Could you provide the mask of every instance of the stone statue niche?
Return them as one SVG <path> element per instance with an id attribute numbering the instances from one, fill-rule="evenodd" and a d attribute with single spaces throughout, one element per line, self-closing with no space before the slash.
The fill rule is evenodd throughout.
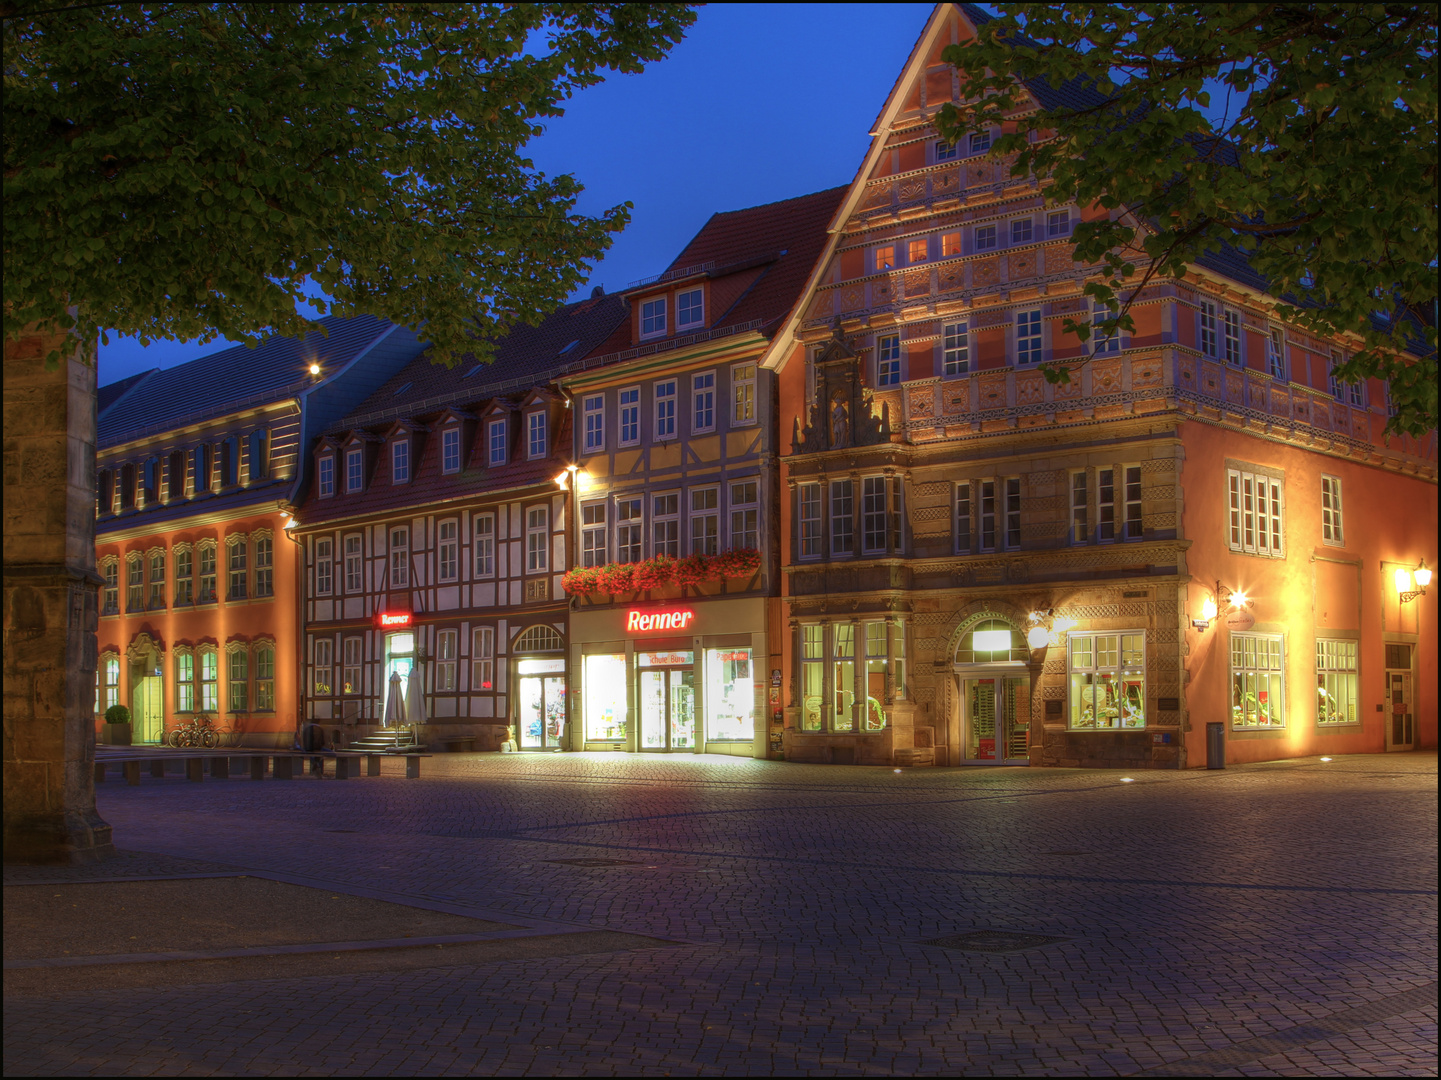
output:
<path id="1" fill-rule="evenodd" d="M 815 357 L 815 394 L 804 429 L 797 420 L 792 440 L 792 453 L 807 453 L 874 445 L 891 441 L 888 406 L 883 405 L 878 417 L 873 404 L 873 392 L 862 383 L 861 359 L 838 334 Z"/>

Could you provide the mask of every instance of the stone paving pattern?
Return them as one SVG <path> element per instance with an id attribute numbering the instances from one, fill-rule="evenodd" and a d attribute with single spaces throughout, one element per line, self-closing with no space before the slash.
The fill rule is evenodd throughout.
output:
<path id="1" fill-rule="evenodd" d="M 1212 1075 L 1436 1075 L 1437 761 L 1435 753 L 1310 759 L 1177 774 L 1028 769 L 875 769 L 712 758 L 569 754 L 442 756 L 417 780 L 403 780 L 394 761 L 380 779 L 270 781 L 154 779 L 99 788 L 99 807 L 120 845 L 161 866 L 217 865 L 373 888 L 505 914 L 682 941 L 682 946 L 341 976 L 327 975 L 10 997 L 5 1006 L 5 1074 L 789 1074 L 1196 1075 L 1186 1061 L 1255 1040 L 1287 1047 L 1213 1070 Z M 970 953 L 922 943 L 975 929 L 1062 936 L 1064 941 L 1015 953 Z M 1365 1005 L 1380 1019 L 1290 1046 L 1285 1033 Z M 609 858 L 639 865 L 582 867 L 551 860 Z"/>

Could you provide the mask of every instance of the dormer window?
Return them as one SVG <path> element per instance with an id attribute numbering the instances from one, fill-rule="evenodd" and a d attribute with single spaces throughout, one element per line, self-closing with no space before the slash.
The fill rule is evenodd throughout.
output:
<path id="1" fill-rule="evenodd" d="M 356 448 L 348 451 L 346 455 L 346 493 L 354 493 L 362 490 L 363 482 L 363 449 Z"/>
<path id="2" fill-rule="evenodd" d="M 460 429 L 453 427 L 442 431 L 442 471 L 447 474 L 459 472 L 460 467 Z"/>
<path id="3" fill-rule="evenodd" d="M 220 486 L 222 490 L 235 486 L 238 482 L 238 444 L 236 438 L 232 437 L 223 441 L 221 445 L 221 453 Z"/>
<path id="4" fill-rule="evenodd" d="M 320 497 L 324 498 L 333 497 L 335 489 L 335 460 L 333 456 L 327 455 L 320 459 L 318 466 L 318 492 Z"/>
<path id="5" fill-rule="evenodd" d="M 536 411 L 528 414 L 527 421 L 527 456 L 531 459 L 541 458 L 547 455 L 547 414 L 543 411 Z"/>
<path id="6" fill-rule="evenodd" d="M 501 466 L 507 463 L 507 447 L 506 422 L 503 418 L 490 421 L 487 427 L 488 445 L 488 462 L 491 467 Z"/>
<path id="7" fill-rule="evenodd" d="M 112 513 L 114 508 L 113 502 L 114 496 L 114 473 L 110 470 L 100 470 L 99 477 L 98 490 L 99 512 L 103 514 Z"/>
<path id="8" fill-rule="evenodd" d="M 392 444 L 392 482 L 396 484 L 407 483 L 410 477 L 409 439 L 401 439 Z"/>
<path id="9" fill-rule="evenodd" d="M 953 160 L 957 157 L 957 148 L 955 144 L 942 141 L 935 143 L 935 159 L 937 162 Z"/>
<path id="10" fill-rule="evenodd" d="M 143 505 L 148 508 L 158 502 L 159 490 L 159 462 L 157 458 L 150 458 L 145 463 L 143 467 L 141 487 Z"/>
<path id="11" fill-rule="evenodd" d="M 974 155 L 988 152 L 991 146 L 991 132 L 986 132 L 971 134 L 969 140 L 970 154 Z"/>
<path id="12" fill-rule="evenodd" d="M 252 484 L 267 477 L 268 473 L 268 432 L 262 428 L 251 433 L 249 441 L 249 462 L 250 474 L 249 479 Z"/>
<path id="13" fill-rule="evenodd" d="M 122 511 L 134 508 L 136 489 L 136 470 L 134 464 L 125 464 L 120 469 L 121 482 L 120 499 Z"/>
<path id="14" fill-rule="evenodd" d="M 677 294 L 677 329 L 683 329 L 697 327 L 704 324 L 704 292 L 701 288 Z"/>
<path id="15" fill-rule="evenodd" d="M 168 455 L 167 474 L 167 499 L 176 500 L 184 498 L 185 494 L 186 471 L 185 454 L 181 451 L 173 451 Z"/>
<path id="16" fill-rule="evenodd" d="M 667 328 L 666 315 L 666 299 L 662 297 L 651 301 L 646 301 L 642 304 L 641 337 L 646 338 L 665 334 Z"/>
<path id="17" fill-rule="evenodd" d="M 202 444 L 193 450 L 193 489 L 195 493 L 208 492 L 210 488 L 211 456 L 211 450 L 209 444 Z"/>

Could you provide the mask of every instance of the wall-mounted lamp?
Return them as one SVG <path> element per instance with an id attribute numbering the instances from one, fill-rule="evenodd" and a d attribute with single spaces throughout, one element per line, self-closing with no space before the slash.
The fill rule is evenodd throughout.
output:
<path id="1" fill-rule="evenodd" d="M 1030 624 L 1026 634 L 1027 643 L 1030 649 L 1037 650 L 1044 648 L 1050 643 L 1052 634 L 1051 625 L 1054 609 L 1047 609 L 1043 611 L 1033 611 L 1029 614 Z"/>
<path id="2" fill-rule="evenodd" d="M 1432 577 L 1432 571 L 1426 566 L 1424 557 L 1413 571 L 1398 567 L 1393 575 L 1399 602 L 1405 603 L 1425 594 Z"/>
<path id="3" fill-rule="evenodd" d="M 1223 585 L 1218 580 L 1213 594 L 1207 596 L 1202 602 L 1201 617 L 1191 620 L 1194 628 L 1205 631 L 1217 617 L 1220 605 L 1224 604 L 1231 609 L 1243 609 L 1249 602 L 1249 598 L 1243 591 L 1234 591 Z"/>
<path id="4" fill-rule="evenodd" d="M 308 366 L 309 373 L 313 376 L 318 376 L 321 372 L 321 366 L 317 363 L 313 362 Z"/>

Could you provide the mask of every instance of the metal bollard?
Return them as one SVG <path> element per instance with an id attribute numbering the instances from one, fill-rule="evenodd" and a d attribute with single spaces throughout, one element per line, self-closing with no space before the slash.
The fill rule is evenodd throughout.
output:
<path id="1" fill-rule="evenodd" d="M 165 777 L 165 763 L 164 759 L 159 759 L 150 761 L 150 772 L 152 777 L 161 778 Z"/>
<path id="2" fill-rule="evenodd" d="M 371 754 L 366 757 L 367 765 L 367 775 L 371 777 L 377 777 L 381 775 L 381 757 L 377 754 Z"/>
<path id="3" fill-rule="evenodd" d="M 406 778 L 420 778 L 420 757 L 417 755 L 406 755 Z"/>
<path id="4" fill-rule="evenodd" d="M 250 778 L 253 780 L 264 780 L 266 769 L 266 757 L 262 755 L 258 755 L 250 758 Z"/>
<path id="5" fill-rule="evenodd" d="M 204 758 L 187 758 L 186 762 L 187 778 L 193 782 L 199 782 L 203 781 L 204 775 Z"/>
<path id="6" fill-rule="evenodd" d="M 1223 722 L 1208 722 L 1206 726 L 1206 749 L 1207 769 L 1225 769 L 1225 726 Z"/>
<path id="7" fill-rule="evenodd" d="M 273 762 L 273 778 L 279 780 L 289 780 L 293 778 L 294 757 L 276 755 Z"/>
<path id="8" fill-rule="evenodd" d="M 137 761 L 128 761 L 123 763 L 123 771 L 127 784 L 131 786 L 138 786 L 140 782 L 140 763 Z"/>

